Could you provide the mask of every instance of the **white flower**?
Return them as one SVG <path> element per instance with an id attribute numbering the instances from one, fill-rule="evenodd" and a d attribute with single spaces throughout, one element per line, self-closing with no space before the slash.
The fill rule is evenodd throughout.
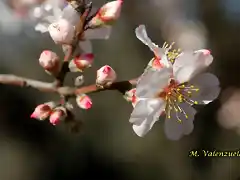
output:
<path id="1" fill-rule="evenodd" d="M 183 53 L 177 57 L 173 65 L 164 62 L 162 68 L 158 69 L 148 68 L 140 78 L 137 84 L 136 91 L 136 95 L 139 99 L 131 115 L 130 122 L 133 123 L 133 129 L 138 136 L 143 136 L 152 128 L 154 123 L 158 120 L 160 116 L 164 111 L 166 115 L 165 126 L 165 132 L 168 138 L 173 140 L 177 140 L 183 136 L 191 133 L 193 129 L 193 122 L 196 111 L 191 106 L 195 104 L 207 104 L 218 97 L 220 91 L 219 82 L 216 76 L 209 73 L 199 74 L 209 66 L 212 62 L 213 58 L 209 51 L 203 50 L 199 50 L 199 51 Z M 168 59 L 166 55 L 162 54 L 161 59 L 162 60 Z M 154 47 L 156 46 L 149 41 L 150 48 Z"/>
<path id="2" fill-rule="evenodd" d="M 58 22 L 60 19 L 64 19 L 68 21 L 68 23 L 75 27 L 78 22 L 80 18 L 79 14 L 71 5 L 67 5 L 62 11 L 60 8 L 54 8 L 54 12 L 53 10 L 49 11 L 44 10 L 45 13 L 41 13 L 39 9 L 35 10 L 38 12 L 35 14 L 44 14 L 40 17 L 42 21 L 43 22 L 38 23 L 34 29 L 43 33 L 48 31 L 48 26 L 49 28 L 50 24 Z M 90 41 L 88 40 L 97 39 L 107 39 L 110 37 L 111 31 L 112 30 L 111 26 L 104 26 L 104 27 L 93 29 L 89 29 L 83 32 L 82 39 L 80 39 L 79 46 L 82 52 L 85 53 L 92 53 L 92 46 Z M 63 48 L 65 51 L 65 48 L 63 44 Z M 43 8 L 39 8 L 42 10 L 43 12 Z"/>
<path id="3" fill-rule="evenodd" d="M 49 25 L 48 29 L 49 33 L 53 40 L 56 44 L 71 44 L 74 38 L 75 32 L 75 27 L 65 19 L 59 19 L 58 21 Z"/>

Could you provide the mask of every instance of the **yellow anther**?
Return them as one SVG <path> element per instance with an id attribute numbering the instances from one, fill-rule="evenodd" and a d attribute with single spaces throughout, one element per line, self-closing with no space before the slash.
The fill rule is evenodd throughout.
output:
<path id="1" fill-rule="evenodd" d="M 187 93 L 191 94 L 193 92 L 189 91 Z"/>
<path id="2" fill-rule="evenodd" d="M 172 117 L 169 115 L 168 118 L 169 119 Z"/>
<path id="3" fill-rule="evenodd" d="M 190 118 L 188 116 L 188 115 L 185 115 L 186 119 Z"/>
<path id="4" fill-rule="evenodd" d="M 198 104 L 198 101 L 194 101 L 194 104 Z"/>
<path id="5" fill-rule="evenodd" d="M 190 88 L 194 88 L 193 84 L 192 86 L 191 84 Z"/>
<path id="6" fill-rule="evenodd" d="M 182 120 L 180 119 L 177 120 L 179 121 L 177 122 L 182 123 Z"/>

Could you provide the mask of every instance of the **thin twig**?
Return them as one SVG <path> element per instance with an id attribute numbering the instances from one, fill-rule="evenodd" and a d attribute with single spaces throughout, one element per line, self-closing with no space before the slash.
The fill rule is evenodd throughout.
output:
<path id="1" fill-rule="evenodd" d="M 90 85 L 81 87 L 79 88 L 63 86 L 65 87 L 57 87 L 54 83 L 50 83 L 21 77 L 10 74 L 0 74 L 0 84 L 5 84 L 18 86 L 23 87 L 29 87 L 45 92 L 51 92 L 60 94 L 62 96 L 74 96 L 76 95 L 85 93 L 86 94 L 92 93 L 109 90 L 117 90 L 122 93 L 124 94 L 124 93 L 132 88 L 132 86 L 135 86 L 137 82 L 137 79 L 133 79 L 128 81 L 123 81 L 115 82 L 108 87 L 102 88 L 104 89 L 100 89 L 94 84 Z"/>

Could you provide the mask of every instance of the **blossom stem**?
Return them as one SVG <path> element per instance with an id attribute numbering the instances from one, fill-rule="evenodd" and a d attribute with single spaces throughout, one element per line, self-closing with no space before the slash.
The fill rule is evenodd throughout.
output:
<path id="1" fill-rule="evenodd" d="M 102 89 L 100 89 L 94 84 L 78 88 L 74 87 L 69 87 L 65 86 L 61 87 L 56 86 L 56 84 L 47 82 L 40 81 L 32 79 L 25 78 L 10 74 L 0 74 L 0 83 L 2 84 L 6 84 L 24 87 L 30 87 L 38 90 L 43 92 L 56 93 L 60 94 L 62 96 L 67 96 L 71 97 L 76 95 L 85 93 L 86 94 L 99 92 L 107 90 L 116 90 L 124 94 L 124 93 L 132 88 L 132 86 L 135 86 L 137 82 L 137 78 L 126 81 L 121 81 L 112 83 L 111 85 Z"/>

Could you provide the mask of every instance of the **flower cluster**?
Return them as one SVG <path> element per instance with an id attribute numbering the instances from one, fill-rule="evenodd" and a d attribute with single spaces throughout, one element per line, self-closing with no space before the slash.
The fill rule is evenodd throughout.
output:
<path id="1" fill-rule="evenodd" d="M 8 77 L 4 76 L 5 80 L 1 83 L 9 83 L 30 86 L 45 91 L 58 93 L 62 99 L 58 102 L 48 102 L 37 106 L 30 117 L 40 120 L 44 120 L 49 119 L 50 123 L 55 125 L 62 121 L 66 122 L 73 116 L 72 112 L 73 106 L 68 100 L 74 97 L 79 108 L 87 110 L 91 108 L 93 104 L 91 98 L 87 94 L 93 92 L 99 92 L 105 90 L 117 90 L 122 93 L 124 98 L 132 104 L 133 108 L 129 121 L 132 125 L 133 130 L 138 136 L 142 137 L 148 133 L 152 128 L 155 122 L 159 120 L 160 116 L 165 117 L 164 130 L 167 137 L 172 140 L 178 140 L 184 135 L 190 134 L 193 130 L 194 126 L 193 122 L 195 117 L 196 111 L 193 106 L 200 104 L 207 104 L 217 98 L 220 92 L 220 85 L 217 77 L 213 74 L 204 72 L 213 61 L 213 57 L 208 49 L 202 49 L 194 51 L 182 51 L 179 49 L 173 49 L 174 42 L 170 45 L 165 43 L 160 47 L 154 43 L 148 36 L 144 25 L 138 26 L 135 31 L 136 37 L 143 43 L 153 52 L 154 56 L 149 62 L 141 76 L 136 79 L 126 81 L 116 82 L 117 76 L 113 68 L 108 65 L 99 68 L 96 73 L 96 80 L 94 84 L 89 86 L 82 86 L 84 83 L 84 71 L 93 66 L 94 56 L 90 40 L 95 39 L 108 39 L 110 35 L 113 23 L 119 18 L 123 1 L 119 0 L 108 2 L 92 14 L 92 3 L 85 4 L 85 1 L 69 0 L 63 2 L 59 4 L 54 0 L 46 0 L 33 10 L 33 14 L 39 21 L 35 28 L 36 31 L 44 32 L 48 32 L 55 44 L 62 46 L 65 56 L 63 62 L 56 53 L 49 50 L 44 50 L 39 57 L 39 63 L 46 72 L 55 78 L 54 83 L 47 83 L 21 78 L 14 79 L 12 76 Z M 68 72 L 81 73 L 75 80 L 74 87 L 69 87 L 63 86 L 65 77 Z"/>
<path id="2" fill-rule="evenodd" d="M 154 44 L 148 36 L 144 25 L 140 25 L 136 30 L 136 34 L 137 38 L 150 48 L 154 53 L 155 57 L 150 61 L 144 73 L 142 74 L 137 83 L 135 92 L 133 97 L 138 100 L 134 104 L 134 109 L 129 120 L 133 127 L 134 132 L 141 137 L 145 135 L 150 130 L 161 115 L 166 116 L 165 125 L 164 129 L 167 137 L 173 140 L 177 140 L 183 136 L 191 133 L 193 129 L 193 122 L 196 111 L 192 106 L 196 104 L 207 104 L 217 98 L 220 91 L 219 82 L 216 76 L 212 74 L 202 72 L 212 63 L 213 58 L 209 50 L 203 49 L 191 52 L 181 52 L 178 50 L 172 50 L 172 45 L 161 48 Z"/>
<path id="3" fill-rule="evenodd" d="M 120 14 L 122 1 L 116 0 L 108 3 L 102 6 L 95 14 L 95 16 L 89 16 L 91 8 L 86 6 L 84 12 L 79 12 L 73 7 L 78 6 L 71 1 L 61 10 L 58 6 L 54 6 L 46 0 L 41 6 L 34 9 L 35 15 L 37 17 L 47 20 L 50 24 L 45 23 L 45 24 L 38 23 L 35 29 L 41 32 L 49 32 L 52 39 L 57 45 L 61 45 L 67 58 L 62 61 L 58 55 L 50 50 L 45 50 L 40 54 L 39 63 L 45 71 L 56 79 L 55 85 L 60 89 L 64 79 L 61 79 L 62 74 L 66 74 L 67 72 L 82 73 L 87 69 L 91 67 L 94 61 L 94 56 L 89 39 L 106 39 L 109 37 L 113 20 L 117 20 Z M 60 102 L 51 102 L 42 104 L 37 106 L 31 117 L 36 119 L 43 120 L 49 119 L 51 124 L 55 125 L 62 121 L 65 121 L 71 112 L 73 107 L 67 100 L 73 96 L 66 96 L 62 95 Z M 116 73 L 113 68 L 108 65 L 105 65 L 97 70 L 96 75 L 96 88 L 103 89 L 110 86 L 116 79 Z M 80 92 L 76 92 L 75 95 L 77 105 L 82 109 L 86 110 L 92 108 L 92 101 L 90 97 L 84 93 Z M 82 75 L 76 78 L 74 84 L 76 88 L 80 86 L 84 83 L 84 76 Z M 70 54 L 70 60 L 67 55 L 70 50 L 72 51 Z M 80 30 L 78 25 L 82 23 Z M 51 10 L 52 16 L 49 15 Z"/>

